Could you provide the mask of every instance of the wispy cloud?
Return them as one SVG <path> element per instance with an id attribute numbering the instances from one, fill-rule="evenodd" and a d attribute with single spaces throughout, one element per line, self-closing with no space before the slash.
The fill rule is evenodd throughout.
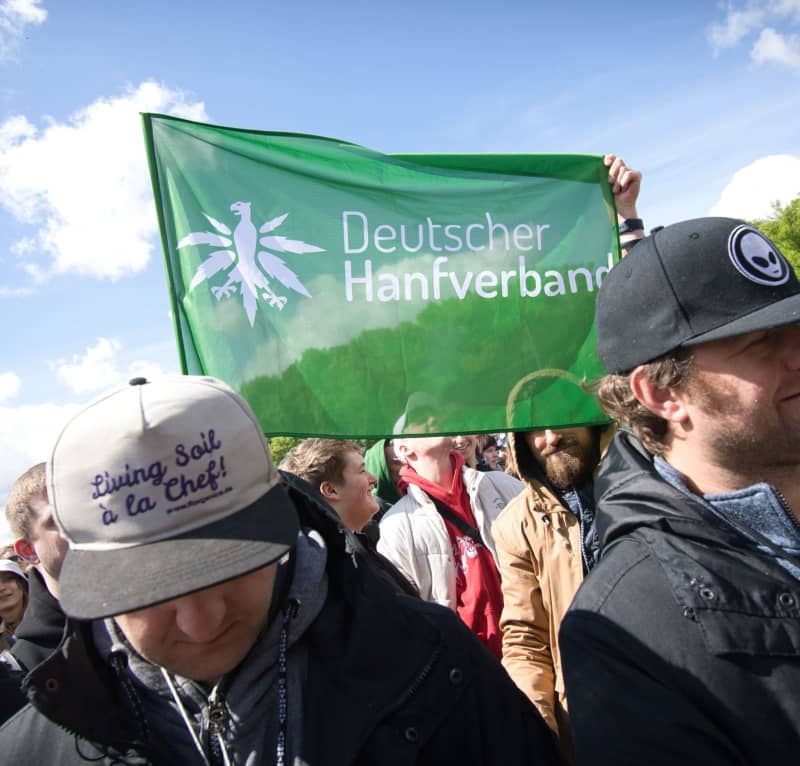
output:
<path id="1" fill-rule="evenodd" d="M 121 384 L 130 378 L 139 376 L 154 377 L 165 374 L 158 362 L 142 359 L 123 360 L 119 357 L 123 347 L 119 339 L 98 337 L 94 345 L 87 347 L 82 354 L 75 354 L 70 361 L 60 359 L 50 364 L 59 379 L 63 382 L 75 393 L 82 394 Z"/>
<path id="2" fill-rule="evenodd" d="M 788 155 L 773 155 L 757 160 L 736 172 L 708 214 L 736 217 L 750 220 L 767 218 L 772 215 L 772 203 L 777 201 L 785 204 L 800 196 L 800 157 Z"/>
<path id="3" fill-rule="evenodd" d="M 14 481 L 25 471 L 34 464 L 47 460 L 50 448 L 64 425 L 79 409 L 83 405 L 75 404 L 57 405 L 53 403 L 12 407 L 0 405 L 0 452 L 3 456 L 0 466 L 0 507 L 4 507 L 8 493 Z"/>
<path id="4" fill-rule="evenodd" d="M 752 5 L 740 10 L 729 6 L 723 21 L 713 23 L 708 30 L 708 38 L 716 55 L 723 49 L 735 46 L 746 36 L 761 25 L 766 14 L 763 8 Z"/>
<path id="5" fill-rule="evenodd" d="M 59 123 L 48 119 L 44 127 L 37 128 L 26 116 L 16 115 L 0 123 L 0 202 L 19 222 L 35 227 L 33 233 L 20 239 L 12 248 L 24 270 L 38 282 L 53 274 L 75 273 L 114 280 L 143 270 L 148 263 L 154 243 L 156 222 L 139 113 L 150 110 L 200 120 L 207 119 L 204 104 L 154 82 L 145 82 L 118 97 L 98 100 Z"/>
<path id="6" fill-rule="evenodd" d="M 757 63 L 776 63 L 800 71 L 800 38 L 796 35 L 784 36 L 769 27 L 762 30 L 758 39 L 752 48 L 751 55 L 752 60 Z"/>
<path id="7" fill-rule="evenodd" d="M 3 402 L 16 396 L 19 391 L 21 383 L 20 378 L 14 372 L 4 372 L 0 374 L 0 402 Z"/>
<path id="8" fill-rule="evenodd" d="M 94 391 L 111 385 L 119 379 L 121 374 L 116 365 L 116 356 L 122 345 L 117 339 L 100 337 L 94 345 L 86 349 L 83 355 L 73 355 L 72 361 L 59 360 L 52 365 L 58 377 L 77 393 L 84 393 Z"/>
<path id="9" fill-rule="evenodd" d="M 24 297 L 32 294 L 33 290 L 29 287 L 15 287 L 1 286 L 0 284 L 0 297 Z"/>
<path id="10" fill-rule="evenodd" d="M 0 62 L 10 59 L 17 53 L 21 40 L 24 39 L 25 31 L 28 26 L 42 24 L 47 19 L 47 11 L 41 7 L 41 0 L 0 0 Z"/>
<path id="11" fill-rule="evenodd" d="M 759 33 L 750 48 L 750 59 L 757 64 L 771 63 L 780 65 L 796 71 L 800 71 L 800 36 L 789 28 L 800 26 L 800 0 L 751 0 L 743 7 L 735 7 L 731 4 L 726 4 L 724 17 L 710 25 L 707 31 L 707 37 L 715 55 L 719 55 L 722 50 L 736 46 L 752 33 Z M 777 25 L 782 25 L 783 31 L 776 30 Z"/>

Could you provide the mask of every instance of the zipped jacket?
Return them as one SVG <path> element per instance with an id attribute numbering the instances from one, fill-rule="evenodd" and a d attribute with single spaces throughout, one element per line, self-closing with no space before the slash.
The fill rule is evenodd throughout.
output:
<path id="1" fill-rule="evenodd" d="M 499 516 L 492 528 L 500 566 L 504 603 L 500 625 L 503 632 L 503 665 L 518 686 L 536 706 L 550 727 L 558 736 L 563 752 L 571 753 L 569 728 L 561 658 L 558 645 L 558 632 L 561 621 L 584 578 L 581 551 L 581 529 L 579 520 L 545 484 L 527 479 L 525 491 L 516 497 Z"/>
<path id="2" fill-rule="evenodd" d="M 302 636 L 309 656 L 303 696 L 302 750 L 296 764 L 322 765 L 371 764 L 387 765 L 458 763 L 462 766 L 482 764 L 557 764 L 553 738 L 540 716 L 453 612 L 395 593 L 375 574 L 354 537 L 340 525 L 333 511 L 308 500 L 299 482 L 290 490 L 304 526 L 313 526 L 327 544 L 328 595 L 318 617 Z M 32 702 L 0 729 L 0 750 L 10 762 L 69 765 L 91 763 L 163 765 L 139 735 L 119 697 L 122 692 L 112 668 L 101 660 L 92 642 L 91 624 L 69 623 L 58 650 L 29 674 L 26 684 Z"/>
<path id="3" fill-rule="evenodd" d="M 419 487 L 409 483 L 406 494 L 388 510 L 381 520 L 378 550 L 392 562 L 418 589 L 421 598 L 455 610 L 457 603 L 456 580 L 457 569 L 451 541 L 445 523 L 431 498 Z M 523 484 L 517 479 L 499 471 L 479 472 L 464 465 L 462 469 L 462 477 L 482 542 L 491 552 L 496 565 L 498 561 L 491 529 L 493 523 L 511 499 L 523 490 Z"/>
<path id="4" fill-rule="evenodd" d="M 28 575 L 29 581 L 29 601 L 24 617 L 17 630 L 13 647 L 0 658 L 0 723 L 4 722 L 25 705 L 27 700 L 21 689 L 21 682 L 27 670 L 33 668 L 50 655 L 60 642 L 66 620 L 57 600 L 50 594 L 39 572 L 35 569 L 31 569 Z"/>
<path id="5" fill-rule="evenodd" d="M 796 764 L 800 737 L 800 583 L 777 562 L 696 499 L 675 488 L 657 473 L 651 457 L 631 434 L 620 431 L 608 451 L 596 481 L 597 519 L 603 553 L 599 564 L 586 579 L 562 623 L 560 642 L 578 763 L 605 764 L 763 764 L 773 766 Z"/>

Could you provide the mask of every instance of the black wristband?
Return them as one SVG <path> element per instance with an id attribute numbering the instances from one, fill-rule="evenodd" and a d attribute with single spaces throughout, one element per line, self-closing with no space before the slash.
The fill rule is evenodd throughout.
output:
<path id="1" fill-rule="evenodd" d="M 638 218 L 627 218 L 619 226 L 619 235 L 630 233 L 644 229 L 644 224 L 642 219 Z"/>

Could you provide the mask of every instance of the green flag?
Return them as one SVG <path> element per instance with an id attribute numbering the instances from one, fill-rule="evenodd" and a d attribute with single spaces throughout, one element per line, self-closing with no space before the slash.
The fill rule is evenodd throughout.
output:
<path id="1" fill-rule="evenodd" d="M 145 133 L 183 372 L 220 377 L 246 396 L 268 434 L 375 437 L 401 433 L 469 433 L 606 422 L 594 399 L 583 391 L 580 383 L 604 372 L 595 354 L 594 298 L 602 278 L 619 255 L 614 204 L 601 157 L 582 155 L 383 155 L 360 146 L 315 136 L 223 128 L 159 115 L 143 115 Z"/>

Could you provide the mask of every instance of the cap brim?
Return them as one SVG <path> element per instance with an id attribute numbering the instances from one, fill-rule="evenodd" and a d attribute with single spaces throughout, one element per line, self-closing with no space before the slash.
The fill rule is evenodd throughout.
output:
<path id="1" fill-rule="evenodd" d="M 741 335 L 751 332 L 760 331 L 800 323 L 800 293 L 798 293 L 768 305 L 726 324 L 696 336 L 682 343 L 681 347 L 690 347 L 709 342 Z"/>
<path id="2" fill-rule="evenodd" d="M 223 519 L 171 538 L 134 547 L 102 551 L 70 549 L 64 561 L 59 580 L 61 607 L 66 614 L 76 619 L 93 620 L 134 611 L 191 593 L 252 572 L 279 559 L 295 544 L 299 528 L 297 512 L 283 485 L 278 483 L 253 504 Z"/>

